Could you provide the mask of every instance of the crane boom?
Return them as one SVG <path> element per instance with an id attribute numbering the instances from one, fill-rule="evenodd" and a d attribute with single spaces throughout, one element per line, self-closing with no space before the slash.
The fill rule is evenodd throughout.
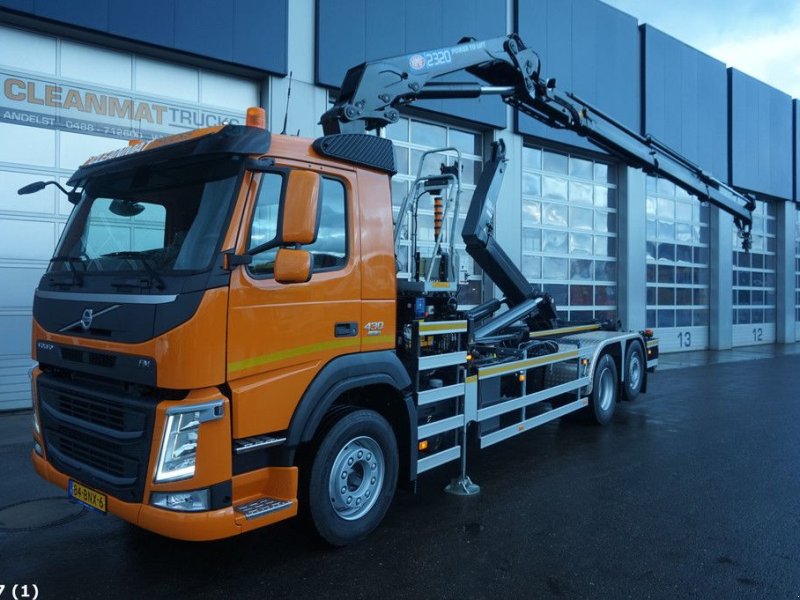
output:
<path id="1" fill-rule="evenodd" d="M 575 95 L 557 90 L 554 79 L 540 78 L 540 60 L 534 51 L 528 48 L 516 34 L 480 41 L 465 37 L 455 46 L 363 63 L 347 71 L 336 104 L 321 117 L 324 134 L 363 133 L 397 122 L 400 116 L 398 108 L 420 99 L 474 98 L 486 95 L 499 95 L 504 102 L 553 128 L 573 131 L 632 166 L 669 180 L 690 193 L 732 215 L 741 237 L 743 250 L 750 250 L 752 217 L 755 201 L 751 196 L 742 194 L 656 139 L 633 131 Z M 441 81 L 441 77 L 462 71 L 472 74 L 486 85 L 477 82 L 455 83 Z"/>

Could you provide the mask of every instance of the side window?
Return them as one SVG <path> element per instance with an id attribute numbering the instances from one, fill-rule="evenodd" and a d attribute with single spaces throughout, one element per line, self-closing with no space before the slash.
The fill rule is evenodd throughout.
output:
<path id="1" fill-rule="evenodd" d="M 335 179 L 322 178 L 320 189 L 321 214 L 317 240 L 312 244 L 302 246 L 312 254 L 312 272 L 339 269 L 345 267 L 347 260 L 347 238 L 346 195 L 343 183 Z M 276 238 L 278 231 L 278 220 L 281 195 L 284 178 L 279 173 L 263 173 L 253 217 L 248 245 L 249 250 Z M 248 268 L 253 275 L 259 276 L 272 275 L 278 247 L 255 254 Z"/>
<path id="2" fill-rule="evenodd" d="M 248 245 L 248 249 L 253 248 L 270 241 L 276 238 L 281 194 L 283 183 L 283 175 L 267 172 L 262 174 L 261 182 L 255 207 Z M 274 271 L 274 264 L 277 248 L 273 248 L 254 255 L 249 270 L 256 275 L 271 275 Z"/>
<path id="3" fill-rule="evenodd" d="M 347 259 L 347 229 L 345 191 L 344 185 L 338 180 L 322 178 L 320 191 L 321 195 L 321 210 L 319 230 L 317 240 L 312 244 L 303 247 L 312 254 L 313 266 L 313 271 L 340 269 L 345 266 Z"/>

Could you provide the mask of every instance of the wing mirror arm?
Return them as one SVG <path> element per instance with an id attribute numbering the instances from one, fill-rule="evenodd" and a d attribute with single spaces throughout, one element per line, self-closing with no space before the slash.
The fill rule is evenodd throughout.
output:
<path id="1" fill-rule="evenodd" d="M 230 250 L 223 252 L 223 268 L 230 271 L 241 265 L 248 265 L 252 263 L 253 255 L 249 253 L 241 255 L 237 255 L 234 250 Z"/>

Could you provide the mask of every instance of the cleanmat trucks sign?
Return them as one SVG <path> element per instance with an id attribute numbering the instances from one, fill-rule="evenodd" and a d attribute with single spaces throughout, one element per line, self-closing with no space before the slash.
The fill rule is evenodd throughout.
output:
<path id="1" fill-rule="evenodd" d="M 147 140 L 192 129 L 230 123 L 234 124 L 243 122 L 243 114 L 197 107 L 135 94 L 126 94 L 95 88 L 83 87 L 53 79 L 44 80 L 0 71 L 2 90 L 0 97 L 0 121 L 112 137 Z"/>

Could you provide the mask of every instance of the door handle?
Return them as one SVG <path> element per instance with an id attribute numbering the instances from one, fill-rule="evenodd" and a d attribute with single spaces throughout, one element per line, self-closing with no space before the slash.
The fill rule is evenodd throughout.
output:
<path id="1" fill-rule="evenodd" d="M 344 322 L 342 323 L 336 323 L 334 329 L 335 337 L 352 337 L 357 335 L 358 330 L 357 323 L 353 322 Z"/>

